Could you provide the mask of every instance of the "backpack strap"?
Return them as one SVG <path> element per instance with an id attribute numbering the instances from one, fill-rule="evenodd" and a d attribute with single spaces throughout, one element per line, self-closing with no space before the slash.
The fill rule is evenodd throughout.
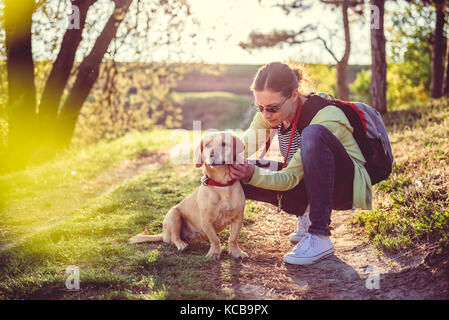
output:
<path id="1" fill-rule="evenodd" d="M 297 127 L 300 135 L 306 126 L 307 127 L 318 112 L 325 107 L 331 104 L 331 101 L 314 94 L 310 94 L 303 106 L 302 114 Z"/>
<path id="2" fill-rule="evenodd" d="M 307 127 L 318 112 L 329 105 L 334 105 L 344 112 L 344 113 L 354 130 L 353 135 L 363 154 L 366 160 L 370 158 L 372 154 L 372 150 L 366 133 L 366 119 L 363 113 L 355 104 L 340 100 L 326 99 L 312 93 L 304 104 L 302 114 L 297 127 L 300 134 Z"/>
<path id="3" fill-rule="evenodd" d="M 336 106 L 340 108 L 344 113 L 348 119 L 350 123 L 353 128 L 353 135 L 366 160 L 370 159 L 373 152 L 371 148 L 371 145 L 368 139 L 366 125 L 366 118 L 363 112 L 353 103 L 339 100 L 334 100 L 331 104 Z"/>

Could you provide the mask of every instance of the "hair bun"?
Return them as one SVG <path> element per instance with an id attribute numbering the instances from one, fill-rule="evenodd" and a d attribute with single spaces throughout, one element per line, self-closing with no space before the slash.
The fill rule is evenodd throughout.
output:
<path id="1" fill-rule="evenodd" d="M 298 82 L 300 82 L 302 78 L 302 73 L 300 69 L 295 68 L 295 69 L 292 70 Z"/>

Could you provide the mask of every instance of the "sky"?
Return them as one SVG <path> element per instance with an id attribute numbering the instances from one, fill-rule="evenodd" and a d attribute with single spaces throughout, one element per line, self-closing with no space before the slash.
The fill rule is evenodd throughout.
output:
<path id="1" fill-rule="evenodd" d="M 343 54 L 344 48 L 343 27 L 340 11 L 331 11 L 329 6 L 318 6 L 306 12 L 302 12 L 300 17 L 294 14 L 286 15 L 280 8 L 276 8 L 271 5 L 269 0 L 263 1 L 261 6 L 257 0 L 190 0 L 192 14 L 197 17 L 201 23 L 199 44 L 195 51 L 196 56 L 209 63 L 224 63 L 263 64 L 273 60 L 294 60 L 311 63 L 335 63 L 330 54 L 324 50 L 322 43 L 316 41 L 312 43 L 281 48 L 265 49 L 260 49 L 249 52 L 239 47 L 239 42 L 247 41 L 250 31 L 268 32 L 274 29 L 281 30 L 298 30 L 306 24 L 311 23 L 318 26 L 320 35 L 327 36 L 330 30 L 337 30 L 337 34 L 331 38 L 332 46 L 339 59 Z M 369 10 L 364 19 L 367 23 L 363 25 L 359 23 L 351 28 L 352 46 L 349 64 L 370 64 L 370 56 Z M 210 46 L 207 42 L 207 38 L 215 39 Z"/>
<path id="2" fill-rule="evenodd" d="M 294 12 L 287 16 L 282 9 L 272 6 L 284 0 L 262 0 L 260 5 L 259 0 L 187 0 L 191 7 L 192 18 L 198 19 L 200 25 L 193 27 L 187 23 L 185 34 L 197 33 L 196 46 L 192 46 L 192 39 L 182 40 L 181 51 L 190 53 L 181 62 L 192 61 L 196 62 L 234 64 L 263 64 L 273 61 L 293 61 L 307 63 L 336 63 L 329 53 L 325 50 L 322 43 L 317 41 L 307 43 L 300 45 L 260 49 L 248 51 L 241 48 L 238 43 L 247 41 L 252 31 L 267 33 L 274 30 L 301 30 L 306 24 L 311 24 L 317 27 L 319 35 L 326 39 L 330 48 L 334 51 L 337 58 L 342 58 L 344 51 L 344 35 L 342 19 L 342 14 L 340 10 L 331 10 L 332 6 L 322 4 L 317 0 L 311 0 L 315 5 L 312 9 Z M 365 17 L 354 18 L 354 14 L 350 15 L 353 21 L 350 26 L 351 32 L 351 45 L 350 64 L 371 64 L 370 39 L 370 12 L 368 6 L 365 10 Z M 88 19 L 99 22 L 100 27 L 95 30 L 85 30 L 91 37 L 95 38 L 95 32 L 99 34 L 112 9 L 112 2 L 108 0 L 98 0 L 95 5 L 100 8 L 110 8 L 102 11 L 104 16 L 99 17 L 94 9 L 89 11 Z M 42 36 L 51 39 L 55 37 L 54 24 L 67 21 L 48 21 L 45 25 L 46 17 L 41 14 L 34 17 L 37 23 L 32 24 L 34 29 L 41 31 Z M 48 58 L 48 45 L 41 41 L 35 41 L 32 48 L 37 58 Z M 163 47 L 151 50 L 151 59 L 157 61 L 167 61 L 167 50 Z M 118 61 L 126 61 L 131 55 L 123 48 Z M 71 12 L 70 1 L 66 0 L 67 4 L 67 17 Z M 92 47 L 93 41 L 81 43 L 87 48 Z M 81 60 L 83 50 L 78 50 L 77 60 Z M 59 40 L 61 42 L 63 32 L 59 32 Z M 309 34 L 308 38 L 316 38 L 315 34 Z M 133 47 L 139 43 L 130 43 Z M 53 0 L 56 6 L 57 0 Z M 387 6 L 393 2 L 387 2 Z"/>

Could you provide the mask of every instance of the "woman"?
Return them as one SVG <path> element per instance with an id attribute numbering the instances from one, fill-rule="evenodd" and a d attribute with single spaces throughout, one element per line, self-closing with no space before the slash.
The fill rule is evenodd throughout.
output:
<path id="1" fill-rule="evenodd" d="M 231 168 L 231 178 L 241 179 L 243 188 L 248 199 L 268 202 L 277 205 L 279 192 L 282 191 L 282 209 L 288 213 L 298 216 L 294 231 L 290 236 L 290 240 L 297 243 L 293 250 L 284 256 L 284 262 L 292 264 L 312 264 L 332 254 L 333 250 L 329 228 L 332 209 L 344 210 L 354 208 L 371 209 L 371 182 L 364 165 L 365 159 L 352 134 L 353 129 L 343 111 L 331 105 L 325 107 L 315 115 L 309 125 L 303 130 L 301 135 L 294 124 L 296 114 L 300 119 L 302 107 L 307 108 L 308 93 L 304 88 L 311 82 L 304 78 L 302 70 L 279 62 L 274 62 L 261 67 L 256 74 L 251 88 L 255 99 L 253 106 L 259 111 L 255 116 L 249 128 L 244 134 L 243 139 L 248 147 L 249 137 L 261 132 L 265 134 L 265 141 L 269 138 L 270 128 L 278 131 L 281 152 L 286 160 L 286 167 L 281 170 L 283 164 L 277 164 L 276 173 L 260 166 L 260 164 L 252 165 L 245 159 Z M 305 212 L 309 204 L 311 211 Z M 292 140 L 288 149 L 290 136 Z"/>

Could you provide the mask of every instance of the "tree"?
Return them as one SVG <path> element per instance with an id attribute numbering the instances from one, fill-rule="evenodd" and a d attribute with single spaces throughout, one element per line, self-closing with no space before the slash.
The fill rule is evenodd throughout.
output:
<path id="1" fill-rule="evenodd" d="M 82 33 L 85 27 L 86 19 L 89 8 L 97 1 L 95 0 L 74 0 L 73 5 L 79 8 L 79 27 L 75 28 L 68 28 L 63 38 L 59 52 L 46 83 L 41 101 L 39 107 L 39 116 L 40 124 L 47 129 L 43 138 L 47 144 L 53 145 L 56 143 L 55 138 L 58 128 L 56 127 L 57 123 L 59 107 L 63 93 L 69 79 L 75 60 L 76 53 L 82 39 Z"/>
<path id="2" fill-rule="evenodd" d="M 321 3 L 331 5 L 334 9 L 339 8 L 341 11 L 342 22 L 344 31 L 345 50 L 343 56 L 339 59 L 323 37 L 319 35 L 306 39 L 307 34 L 318 31 L 317 26 L 308 25 L 304 27 L 299 31 L 274 31 L 268 34 L 262 34 L 254 32 L 251 33 L 248 41 L 240 44 L 241 47 L 248 50 L 265 47 L 271 47 L 284 44 L 295 45 L 301 44 L 306 42 L 319 41 L 323 44 L 324 49 L 329 53 L 336 64 L 337 74 L 337 96 L 341 99 L 345 100 L 349 99 L 349 90 L 347 82 L 347 69 L 351 46 L 349 19 L 348 10 L 352 9 L 355 14 L 362 16 L 364 0 L 320 0 Z M 296 0 L 286 4 L 278 4 L 277 6 L 281 8 L 288 14 L 293 11 L 305 11 L 311 8 L 312 4 L 303 0 Z"/>
<path id="3" fill-rule="evenodd" d="M 448 37 L 446 44 L 446 52 L 445 61 L 444 72 L 442 95 L 447 96 L 449 95 L 449 39 Z"/>
<path id="4" fill-rule="evenodd" d="M 388 33 L 389 50 L 389 57 L 388 76 L 390 79 L 387 94 L 387 98 L 390 104 L 394 105 L 413 102 L 417 100 L 424 101 L 428 99 L 431 89 L 432 69 L 433 35 L 434 33 L 433 22 L 435 18 L 433 8 L 421 1 L 409 1 L 408 5 L 398 7 L 397 13 L 391 16 L 392 22 L 392 26 Z"/>
<path id="5" fill-rule="evenodd" d="M 115 0 L 115 8 L 113 12 L 100 35 L 97 39 L 90 54 L 83 60 L 79 67 L 77 77 L 73 86 L 65 102 L 62 106 L 60 114 L 60 119 L 58 123 L 59 134 L 58 145 L 65 146 L 69 144 L 74 131 L 76 122 L 82 106 L 89 94 L 94 84 L 98 80 L 100 66 L 104 56 L 108 48 L 110 43 L 115 36 L 119 26 L 124 19 L 130 7 L 132 0 Z"/>
<path id="6" fill-rule="evenodd" d="M 32 147 L 35 143 L 34 139 L 28 135 L 29 130 L 34 133 L 36 130 L 36 89 L 34 81 L 34 64 L 32 56 L 31 35 L 31 18 L 35 8 L 34 0 L 25 0 L 20 2 L 12 0 L 6 0 L 4 9 L 5 15 L 4 23 L 5 29 L 5 38 L 7 61 L 8 83 L 8 95 L 9 97 L 7 105 L 9 124 L 8 128 L 9 134 L 8 144 L 9 154 L 15 155 L 15 161 L 21 162 L 28 157 Z"/>
<path id="7" fill-rule="evenodd" d="M 432 61 L 432 74 L 431 97 L 434 98 L 440 98 L 443 94 L 444 63 L 444 60 L 446 48 L 446 39 L 444 35 L 445 13 L 445 0 L 434 0 L 433 2 L 436 11 L 435 30 L 433 42 Z"/>
<path id="8" fill-rule="evenodd" d="M 33 53 L 37 55 L 31 47 L 33 37 L 45 39 L 44 32 L 33 34 L 33 16 L 38 11 L 47 15 L 52 12 L 65 19 L 62 8 L 65 1 L 51 0 L 27 1 L 5 0 L 4 17 L 9 90 L 8 105 L 8 159 L 14 167 L 21 168 L 38 153 L 48 149 L 50 156 L 56 150 L 69 145 L 81 110 L 99 77 L 104 58 L 114 59 L 119 48 L 125 47 L 128 58 L 136 61 L 149 59 L 152 50 L 159 46 L 167 46 L 167 55 L 172 49 L 168 47 L 181 40 L 175 37 L 183 27 L 190 12 L 189 6 L 184 0 L 178 1 L 156 0 L 152 1 L 132 0 L 111 0 L 109 8 L 104 2 L 97 6 L 98 0 L 72 0 L 69 5 L 73 10 L 72 14 L 77 20 L 75 24 L 69 23 L 67 28 L 59 33 L 54 32 L 57 37 L 63 32 L 58 52 L 57 39 L 51 39 L 52 45 L 45 43 L 45 47 L 52 48 L 57 54 L 44 87 L 42 96 L 37 106 Z M 87 24 L 87 16 L 93 10 L 107 22 L 100 30 L 97 21 Z M 158 84 L 165 79 L 172 82 L 172 78 L 163 74 L 171 67 L 159 66 L 152 69 L 157 73 L 153 77 L 159 77 Z M 108 83 L 104 84 L 105 89 L 115 86 L 113 72 L 108 74 Z M 157 30 L 160 35 L 156 40 L 152 31 L 159 27 L 166 28 Z M 165 15 L 162 24 L 151 23 Z M 106 64 L 115 67 L 116 63 Z M 133 14 L 127 14 L 132 9 Z M 54 17 L 48 20 L 58 20 Z"/>
<path id="9" fill-rule="evenodd" d="M 387 68 L 385 46 L 386 42 L 384 32 L 384 8 L 385 0 L 371 0 L 371 44 L 371 51 L 372 59 L 371 72 L 372 76 L 371 80 L 370 89 L 371 104 L 381 113 L 383 114 L 387 112 L 387 104 L 386 99 L 387 85 L 386 76 Z"/>
<path id="10" fill-rule="evenodd" d="M 336 66 L 337 70 L 337 81 L 338 95 L 340 99 L 347 100 L 349 99 L 349 90 L 347 82 L 347 69 L 351 46 L 350 37 L 349 23 L 348 14 L 349 0 L 343 0 L 341 4 L 342 13 L 344 30 L 345 38 L 345 50 L 342 58 L 338 61 Z M 338 0 L 333 4 L 338 5 Z M 331 51 L 325 46 L 330 53 Z"/>
<path id="11" fill-rule="evenodd" d="M 449 70 L 445 71 L 444 61 L 446 53 L 446 37 L 444 33 L 444 30 L 448 0 L 424 0 L 420 1 L 414 0 L 408 0 L 406 1 L 417 6 L 425 7 L 426 6 L 433 6 L 435 9 L 435 23 L 432 35 L 430 39 L 432 46 L 432 62 L 431 81 L 430 96 L 433 98 L 440 98 L 443 94 L 443 90 L 445 73 L 449 73 Z"/>

